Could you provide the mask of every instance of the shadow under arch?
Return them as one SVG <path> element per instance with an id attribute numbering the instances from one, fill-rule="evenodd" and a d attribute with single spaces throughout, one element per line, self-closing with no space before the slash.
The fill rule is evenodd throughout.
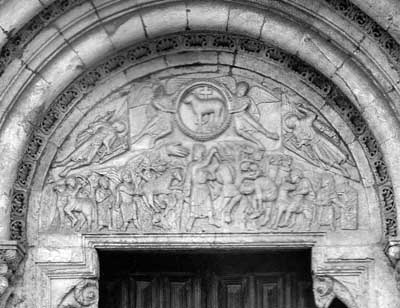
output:
<path id="1" fill-rule="evenodd" d="M 348 308 L 344 303 L 337 298 L 334 298 L 332 302 L 331 303 L 328 308 Z"/>

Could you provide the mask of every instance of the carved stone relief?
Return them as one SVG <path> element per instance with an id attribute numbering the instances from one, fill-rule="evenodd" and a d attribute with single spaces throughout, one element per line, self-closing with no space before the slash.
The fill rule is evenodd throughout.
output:
<path id="1" fill-rule="evenodd" d="M 377 193 L 380 199 L 385 220 L 385 235 L 396 236 L 397 220 L 396 207 L 392 185 L 381 151 L 374 136 L 368 128 L 360 113 L 344 94 L 329 80 L 317 71 L 296 57 L 288 54 L 278 48 L 244 37 L 222 34 L 189 32 L 182 35 L 173 35 L 169 37 L 148 41 L 120 52 L 82 75 L 78 78 L 60 94 L 44 115 L 38 127 L 32 135 L 23 159 L 20 164 L 12 193 L 10 230 L 12 239 L 25 243 L 26 239 L 26 220 L 28 201 L 30 194 L 28 188 L 31 184 L 37 170 L 38 165 L 37 160 L 44 153 L 49 137 L 75 107 L 96 85 L 99 81 L 122 68 L 151 57 L 155 52 L 164 54 L 173 53 L 177 50 L 218 50 L 260 57 L 285 69 L 291 70 L 306 84 L 317 91 L 348 125 L 362 146 L 374 175 Z M 129 121 L 130 131 L 137 131 L 144 127 L 138 124 L 143 120 L 136 117 L 136 121 Z M 85 123 L 87 127 L 91 123 Z"/>
<path id="2" fill-rule="evenodd" d="M 388 244 L 388 245 L 385 250 L 386 254 L 389 258 L 394 269 L 394 280 L 395 278 L 397 288 L 400 290 L 400 244 L 397 240 L 393 242 Z"/>
<path id="3" fill-rule="evenodd" d="M 313 284 L 314 297 L 318 308 L 329 308 L 332 301 L 336 298 L 343 302 L 347 307 L 352 308 L 359 308 L 352 295 L 347 288 L 343 284 L 332 277 L 328 276 L 315 276 Z"/>
<path id="4" fill-rule="evenodd" d="M 0 307 L 4 307 L 13 290 L 13 286 L 15 278 L 15 273 L 23 257 L 23 251 L 16 245 L 14 246 L 0 245 L 0 253 Z"/>
<path id="5" fill-rule="evenodd" d="M 86 279 L 81 281 L 75 286 L 69 290 L 60 303 L 56 308 L 84 308 L 97 307 L 98 300 L 99 296 L 98 291 L 98 283 L 94 280 Z"/>
<path id="6" fill-rule="evenodd" d="M 60 232 L 237 232 L 249 231 L 286 232 L 326 232 L 340 229 L 353 230 L 358 228 L 358 210 L 361 187 L 355 162 L 340 137 L 325 119 L 303 99 L 282 89 L 277 91 L 243 78 L 226 76 L 211 78 L 183 76 L 139 82 L 133 85 L 127 98 L 117 102 L 113 101 L 94 108 L 64 143 L 52 164 L 42 196 L 43 208 L 53 214 L 43 222 L 45 230 Z"/>

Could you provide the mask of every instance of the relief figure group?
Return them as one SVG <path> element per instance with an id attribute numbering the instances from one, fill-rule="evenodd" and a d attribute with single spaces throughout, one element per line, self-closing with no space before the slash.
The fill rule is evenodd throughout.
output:
<path id="1" fill-rule="evenodd" d="M 359 193 L 351 182 L 355 181 L 349 171 L 356 165 L 332 129 L 317 117 L 316 112 L 299 104 L 293 107 L 295 111 L 284 111 L 282 139 L 279 130 L 270 131 L 259 120 L 260 114 L 250 93 L 252 89 L 247 81 L 236 82 L 234 91 L 218 81 L 197 81 L 188 84 L 181 92 L 167 93 L 165 84 L 142 87 L 139 93 L 149 116 L 141 129 L 128 138 L 129 123 L 111 111 L 98 116 L 76 135 L 74 149 L 53 163 L 58 175 L 50 184 L 56 200 L 55 213 L 50 227 L 62 229 L 72 229 L 78 232 L 104 232 L 119 231 L 142 232 L 167 231 L 176 232 L 283 231 L 315 231 L 357 228 Z M 130 158 L 118 164 L 103 164 L 128 150 Z M 283 147 L 272 150 L 265 147 L 266 139 L 268 144 L 275 142 Z M 286 101 L 286 107 L 291 105 Z"/>

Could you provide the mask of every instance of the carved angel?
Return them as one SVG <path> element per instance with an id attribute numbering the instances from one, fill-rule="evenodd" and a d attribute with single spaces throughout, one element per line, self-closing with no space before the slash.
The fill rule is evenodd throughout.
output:
<path id="1" fill-rule="evenodd" d="M 150 137 L 150 148 L 155 145 L 156 141 L 172 133 L 173 127 L 172 123 L 173 119 L 172 117 L 175 112 L 173 105 L 175 94 L 167 94 L 164 85 L 157 85 L 153 92 L 153 88 L 148 86 L 141 89 L 138 94 L 139 99 L 148 103 L 157 111 L 156 115 L 149 120 L 140 132 L 131 139 L 131 144 L 135 144 L 146 137 Z"/>
<path id="2" fill-rule="evenodd" d="M 257 145 L 260 149 L 264 150 L 264 146 L 262 143 L 254 134 L 259 132 L 267 138 L 275 140 L 279 140 L 279 136 L 276 132 L 271 132 L 264 128 L 254 117 L 250 112 L 250 108 L 252 105 L 252 98 L 248 95 L 249 89 L 249 85 L 246 81 L 242 81 L 237 83 L 236 88 L 236 92 L 233 97 L 233 104 L 234 106 L 232 111 L 233 117 L 234 127 L 237 134 L 243 138 Z"/>
<path id="3" fill-rule="evenodd" d="M 326 136 L 316 129 L 317 114 L 301 105 L 297 107 L 298 113 L 288 113 L 285 117 L 285 124 L 288 131 L 285 137 L 285 146 L 290 150 L 296 153 L 311 163 L 326 170 L 334 168 L 347 177 L 351 177 L 350 176 L 345 164 L 355 166 L 348 154 Z"/>
<path id="4" fill-rule="evenodd" d="M 117 139 L 124 138 L 127 134 L 127 126 L 122 120 L 116 120 L 112 121 L 115 111 L 107 112 L 105 115 L 98 117 L 88 125 L 88 127 L 77 135 L 75 149 L 63 159 L 54 163 L 52 167 L 65 167 L 60 174 L 60 176 L 64 176 L 74 169 L 89 165 L 95 162 L 101 162 L 105 160 L 107 156 L 117 151 L 120 147 L 124 148 L 124 144 L 120 144 L 119 146 L 115 146 Z"/>

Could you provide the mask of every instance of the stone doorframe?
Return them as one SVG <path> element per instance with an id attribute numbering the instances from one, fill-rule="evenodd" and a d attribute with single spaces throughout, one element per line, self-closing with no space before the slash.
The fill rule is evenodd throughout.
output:
<path id="1" fill-rule="evenodd" d="M 298 235 L 298 240 L 287 241 L 280 235 L 273 236 L 264 234 L 250 235 L 243 234 L 235 236 L 233 240 L 231 234 L 220 236 L 191 234 L 183 235 L 141 235 L 135 236 L 129 235 L 109 236 L 89 235 L 83 235 L 82 246 L 74 248 L 78 254 L 83 253 L 80 262 L 69 263 L 38 262 L 37 266 L 41 274 L 43 283 L 39 289 L 47 289 L 40 303 L 42 307 L 50 307 L 65 308 L 70 306 L 77 307 L 97 307 L 99 297 L 98 290 L 99 268 L 98 250 L 133 251 L 173 251 L 186 250 L 206 251 L 227 250 L 231 252 L 238 251 L 264 251 L 280 249 L 312 249 L 312 273 L 314 284 L 314 296 L 318 308 L 328 308 L 331 302 L 336 298 L 340 300 L 350 308 L 369 307 L 373 300 L 373 293 L 368 290 L 373 270 L 371 271 L 373 261 L 367 258 L 353 259 L 332 258 L 322 262 L 315 246 L 315 235 L 311 236 Z"/>

